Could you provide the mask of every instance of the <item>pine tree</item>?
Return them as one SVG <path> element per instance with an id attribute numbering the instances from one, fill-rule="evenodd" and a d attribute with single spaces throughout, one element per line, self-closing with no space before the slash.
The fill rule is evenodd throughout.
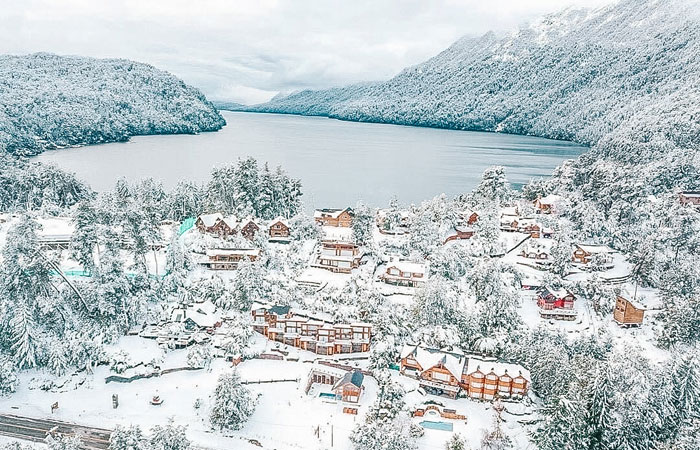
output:
<path id="1" fill-rule="evenodd" d="M 250 417 L 253 414 L 257 401 L 246 387 L 241 382 L 238 372 L 235 369 L 231 372 L 222 374 L 219 378 L 214 394 L 214 403 L 211 410 L 210 419 L 213 426 L 220 429 L 233 430 L 239 430 Z"/>
<path id="2" fill-rule="evenodd" d="M 374 222 L 374 218 L 372 212 L 369 207 L 368 207 L 361 202 L 358 202 L 356 206 L 353 210 L 352 227 L 352 235 L 353 241 L 357 244 L 362 245 L 371 241 Z"/>
<path id="3" fill-rule="evenodd" d="M 150 442 L 152 450 L 188 450 L 192 448 L 192 445 L 186 435 L 186 427 L 175 425 L 173 419 L 171 418 L 166 426 L 156 426 L 151 429 L 151 437 Z"/>
<path id="4" fill-rule="evenodd" d="M 138 425 L 133 425 L 126 427 L 119 425 L 114 428 L 110 436 L 109 450 L 148 450 L 149 444 L 142 431 Z"/>
<path id="5" fill-rule="evenodd" d="M 84 200 L 78 204 L 74 221 L 75 223 L 75 231 L 72 236 L 71 243 L 71 253 L 73 258 L 82 266 L 85 271 L 90 272 L 94 271 L 95 263 L 94 251 L 99 239 L 97 222 L 98 222 L 97 214 L 93 205 L 90 200 Z"/>

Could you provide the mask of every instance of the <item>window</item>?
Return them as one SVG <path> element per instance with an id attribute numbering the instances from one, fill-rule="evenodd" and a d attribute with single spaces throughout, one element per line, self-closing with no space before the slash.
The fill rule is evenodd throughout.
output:
<path id="1" fill-rule="evenodd" d="M 436 380 L 448 382 L 450 381 L 451 377 L 449 374 L 447 374 L 439 372 L 432 372 L 432 378 L 436 379 Z"/>

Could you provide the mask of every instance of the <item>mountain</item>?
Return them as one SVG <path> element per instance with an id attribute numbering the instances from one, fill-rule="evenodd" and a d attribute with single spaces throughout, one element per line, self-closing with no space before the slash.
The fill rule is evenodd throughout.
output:
<path id="1" fill-rule="evenodd" d="M 389 81 L 316 91 L 303 91 L 253 107 L 248 110 L 330 116 L 339 119 L 534 135 L 575 141 L 595 146 L 582 160 L 587 165 L 602 159 L 620 164 L 652 163 L 673 153 L 680 157 L 689 149 L 700 148 L 700 25 L 698 0 L 624 0 L 596 10 L 570 9 L 547 16 L 509 36 L 498 38 L 492 33 L 476 38 L 464 37 L 430 60 L 406 69 Z"/>
<path id="2" fill-rule="evenodd" d="M 213 100 L 212 103 L 218 110 L 239 111 L 243 110 L 247 107 L 240 103 L 228 101 L 219 101 Z"/>
<path id="3" fill-rule="evenodd" d="M 100 59 L 39 53 L 22 56 L 0 55 L 0 149 L 14 154 L 31 155 L 40 153 L 45 150 L 67 146 L 129 140 L 130 136 L 155 134 L 194 133 L 219 130 L 226 122 L 200 91 L 186 84 L 171 74 L 149 65 L 122 59 Z"/>

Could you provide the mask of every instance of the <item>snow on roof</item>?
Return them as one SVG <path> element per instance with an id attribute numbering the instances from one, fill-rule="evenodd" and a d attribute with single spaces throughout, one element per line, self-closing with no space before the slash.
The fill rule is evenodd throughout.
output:
<path id="1" fill-rule="evenodd" d="M 387 263 L 387 271 L 393 267 L 404 273 L 419 273 L 424 274 L 427 272 L 427 268 L 424 264 L 406 261 L 395 261 Z"/>
<path id="2" fill-rule="evenodd" d="M 615 253 L 615 251 L 606 245 L 586 244 L 576 244 L 578 248 L 582 249 L 585 252 L 589 254 L 597 254 L 599 253 L 604 254 Z"/>
<path id="3" fill-rule="evenodd" d="M 540 296 L 543 293 L 545 297 L 548 293 L 559 299 L 566 297 L 566 296 L 571 294 L 566 288 L 555 289 L 550 286 L 545 286 L 540 292 Z"/>
<path id="4" fill-rule="evenodd" d="M 246 256 L 258 256 L 260 253 L 260 249 L 206 249 L 206 256 L 233 256 L 237 255 Z"/>
<path id="5" fill-rule="evenodd" d="M 467 226 L 457 225 L 459 226 L 455 226 L 455 230 L 458 232 L 462 233 L 466 233 L 475 232 L 475 230 L 473 227 Z"/>
<path id="6" fill-rule="evenodd" d="M 231 215 L 226 217 L 221 218 L 224 222 L 230 229 L 234 229 L 237 227 L 238 223 L 238 218 L 235 216 Z"/>
<path id="7" fill-rule="evenodd" d="M 285 226 L 289 228 L 289 224 L 288 220 L 282 217 L 278 217 L 270 221 L 268 226 L 270 226 L 280 223 Z"/>
<path id="8" fill-rule="evenodd" d="M 219 213 L 214 213 L 210 214 L 200 215 L 199 218 L 201 220 L 205 227 L 211 227 L 220 219 L 222 219 L 222 215 Z"/>
<path id="9" fill-rule="evenodd" d="M 539 199 L 539 203 L 541 204 L 548 205 L 552 205 L 561 200 L 561 196 L 554 194 L 550 194 L 546 196 Z"/>
<path id="10" fill-rule="evenodd" d="M 320 373 L 333 376 L 339 378 L 343 378 L 348 372 L 346 370 L 319 363 L 320 362 L 314 362 L 311 366 L 310 373 Z"/>
<path id="11" fill-rule="evenodd" d="M 517 206 L 508 206 L 510 207 L 506 207 L 502 208 L 501 212 L 502 216 L 516 216 L 516 218 L 519 214 Z"/>
<path id="12" fill-rule="evenodd" d="M 314 212 L 314 218 L 329 217 L 333 218 L 337 218 L 340 214 L 346 211 L 351 212 L 350 208 L 339 209 L 331 208 L 326 208 L 324 209 L 316 209 Z"/>
<path id="13" fill-rule="evenodd" d="M 689 197 L 696 198 L 700 197 L 700 191 L 684 191 L 680 193 L 680 194 L 686 197 Z"/>
<path id="14" fill-rule="evenodd" d="M 418 345 L 411 346 L 407 345 L 402 350 L 401 354 L 403 358 L 410 356 L 419 364 L 424 371 L 429 369 L 441 363 L 455 378 L 460 379 L 465 362 L 464 355 L 439 350 Z"/>
<path id="15" fill-rule="evenodd" d="M 58 237 L 71 237 L 75 230 L 75 225 L 70 218 L 58 217 L 50 217 L 46 218 L 38 218 L 37 222 L 41 225 L 40 229 L 36 232 L 39 237 L 45 239 L 51 237 L 55 238 Z"/>
<path id="16" fill-rule="evenodd" d="M 519 364 L 500 362 L 494 358 L 487 358 L 476 356 L 469 356 L 465 366 L 464 373 L 471 374 L 477 371 L 477 370 L 484 374 L 494 372 L 498 377 L 508 374 L 510 377 L 515 378 L 520 375 L 530 383 L 530 372 Z"/>

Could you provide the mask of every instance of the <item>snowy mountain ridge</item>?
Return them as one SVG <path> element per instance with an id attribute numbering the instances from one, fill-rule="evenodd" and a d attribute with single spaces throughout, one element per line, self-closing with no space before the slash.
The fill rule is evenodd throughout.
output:
<path id="1" fill-rule="evenodd" d="M 0 55 L 0 151 L 26 155 L 38 154 L 47 149 L 78 145 L 123 141 L 134 135 L 156 134 L 193 133 L 218 130 L 226 123 L 214 106 L 196 89 L 186 84 L 171 74 L 149 65 L 122 59 L 105 59 L 38 53 L 24 56 Z"/>

